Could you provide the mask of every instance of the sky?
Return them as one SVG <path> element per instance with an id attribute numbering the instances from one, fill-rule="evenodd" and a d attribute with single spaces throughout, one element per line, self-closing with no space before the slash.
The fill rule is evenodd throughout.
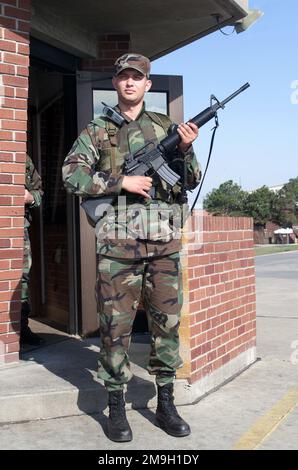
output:
<path id="1" fill-rule="evenodd" d="M 298 0 L 250 0 L 249 7 L 263 10 L 264 16 L 242 34 L 233 33 L 227 36 L 218 31 L 153 62 L 151 74 L 183 75 L 184 99 L 184 120 L 192 118 L 209 105 L 210 93 L 222 100 L 245 83 L 249 82 L 251 87 L 228 104 L 225 109 L 219 111 L 219 123 L 212 157 L 200 199 L 223 182 L 231 179 L 246 190 L 253 190 L 264 185 L 273 186 L 286 183 L 289 179 L 298 176 L 298 29 L 297 25 L 298 11 Z M 213 121 L 209 121 L 200 131 L 200 135 L 194 146 L 199 161 L 204 170 L 208 153 Z M 232 27 L 227 27 L 223 30 L 228 33 L 232 32 Z"/>

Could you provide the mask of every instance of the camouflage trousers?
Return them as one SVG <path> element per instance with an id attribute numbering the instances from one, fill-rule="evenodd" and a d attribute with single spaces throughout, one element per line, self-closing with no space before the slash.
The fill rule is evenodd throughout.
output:
<path id="1" fill-rule="evenodd" d="M 132 378 L 128 353 L 131 340 L 132 328 L 138 305 L 141 299 L 146 310 L 149 328 L 151 335 L 151 352 L 147 369 L 149 374 L 156 375 L 156 383 L 161 386 L 174 381 L 176 369 L 182 366 L 182 361 L 179 355 L 179 329 L 183 292 L 179 253 L 174 253 L 163 257 L 145 258 L 134 260 L 110 258 L 101 256 L 98 263 L 97 294 L 100 322 L 101 347 L 99 359 L 98 376 L 103 380 L 108 391 L 119 390 Z"/>
<path id="2" fill-rule="evenodd" d="M 21 298 L 22 302 L 21 317 L 21 329 L 25 329 L 28 325 L 28 318 L 30 311 L 29 279 L 29 275 L 32 263 L 31 247 L 28 228 L 26 226 L 24 229 L 24 245 L 23 266 L 22 279 L 21 283 L 22 287 Z"/>

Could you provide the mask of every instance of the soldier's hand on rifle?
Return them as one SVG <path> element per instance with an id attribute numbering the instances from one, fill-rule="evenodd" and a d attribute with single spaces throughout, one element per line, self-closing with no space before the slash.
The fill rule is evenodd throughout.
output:
<path id="1" fill-rule="evenodd" d="M 199 131 L 197 126 L 193 123 L 191 122 L 187 122 L 189 123 L 182 123 L 178 126 L 177 131 L 181 137 L 181 141 L 179 145 L 179 149 L 183 152 L 186 152 L 192 144 L 192 143 L 198 136 Z"/>
<path id="2" fill-rule="evenodd" d="M 150 198 L 149 194 L 146 192 L 150 190 L 150 189 L 152 185 L 152 179 L 151 177 L 135 175 L 133 176 L 124 176 L 123 179 L 122 184 L 122 188 L 129 192 L 136 193 L 134 194 L 139 194 L 147 198 Z"/>
<path id="3" fill-rule="evenodd" d="M 30 192 L 25 188 L 24 204 L 28 204 L 30 205 L 34 202 L 34 198 Z"/>

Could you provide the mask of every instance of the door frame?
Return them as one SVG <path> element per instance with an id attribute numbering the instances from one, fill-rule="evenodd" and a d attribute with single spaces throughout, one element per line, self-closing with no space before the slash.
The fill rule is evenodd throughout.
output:
<path id="1" fill-rule="evenodd" d="M 63 81 L 63 89 L 65 116 L 64 141 L 64 148 L 66 155 L 77 135 L 77 112 L 76 79 L 80 58 L 72 55 L 64 51 L 31 36 L 30 39 L 30 60 L 32 64 L 45 68 L 52 72 L 61 74 Z M 66 199 L 67 235 L 68 265 L 68 288 L 69 304 L 68 333 L 76 335 L 81 334 L 82 329 L 80 290 L 80 263 L 79 246 L 80 246 L 78 225 L 79 223 L 79 204 L 76 198 L 71 195 L 67 194 Z M 39 143 L 37 142 L 34 149 L 38 160 L 38 170 L 41 175 Z M 44 273 L 44 259 L 41 255 L 40 264 L 40 273 Z M 43 219 L 40 215 L 40 237 L 43 237 Z M 37 132 L 39 128 L 38 122 L 34 122 Z M 45 283 L 44 275 L 40 283 Z M 44 286 L 41 286 L 41 292 L 44 292 Z M 41 302 L 46 301 L 46 299 L 41 299 Z M 42 238 L 40 243 L 43 244 Z"/>

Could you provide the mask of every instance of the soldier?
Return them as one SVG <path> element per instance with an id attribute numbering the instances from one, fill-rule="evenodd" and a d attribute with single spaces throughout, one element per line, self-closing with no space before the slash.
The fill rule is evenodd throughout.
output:
<path id="1" fill-rule="evenodd" d="M 65 185 L 68 191 L 84 197 L 105 196 L 115 196 L 114 210 L 103 217 L 97 232 L 98 271 L 96 292 L 98 301 L 101 341 L 98 375 L 104 381 L 108 394 L 109 411 L 108 435 L 111 440 L 121 442 L 132 440 L 132 432 L 126 417 L 123 387 L 132 377 L 128 354 L 133 322 L 141 296 L 146 309 L 152 341 L 148 372 L 156 376 L 158 394 L 157 421 L 160 427 L 173 436 L 185 436 L 191 433 L 189 425 L 179 416 L 173 401 L 173 383 L 176 371 L 183 364 L 179 354 L 179 337 L 178 332 L 182 302 L 182 284 L 179 254 L 181 240 L 176 237 L 171 218 L 163 217 L 171 211 L 171 204 L 182 201 L 181 186 L 176 185 L 172 188 L 157 176 L 128 176 L 123 174 L 123 166 L 125 159 L 145 144 L 152 141 L 156 144 L 166 136 L 172 124 L 169 117 L 162 114 L 149 112 L 145 109 L 144 96 L 153 84 L 149 78 L 150 60 L 139 54 L 128 53 L 115 61 L 115 73 L 112 81 L 118 96 L 118 105 L 114 108 L 125 119 L 121 126 L 104 116 L 95 119 L 83 130 L 65 159 L 62 172 Z M 182 138 L 174 157 L 183 162 L 187 189 L 194 189 L 200 181 L 200 170 L 192 148 L 192 143 L 198 135 L 198 129 L 193 123 L 179 124 L 178 132 Z M 149 215 L 152 211 L 155 220 L 164 219 L 163 232 L 152 226 Z M 126 203 L 123 207 L 123 195 Z M 155 191 L 151 193 L 153 184 Z"/>
<path id="2" fill-rule="evenodd" d="M 30 223 L 32 218 L 31 213 L 31 209 L 40 206 L 43 193 L 41 186 L 41 179 L 30 157 L 26 154 L 25 196 L 24 201 L 25 206 L 24 229 L 24 256 L 23 263 L 22 286 L 22 296 L 21 319 L 20 344 L 24 344 L 39 345 L 43 340 L 36 334 L 32 332 L 29 326 L 29 317 L 31 310 L 30 304 L 29 283 L 29 275 L 32 263 L 31 248 L 29 234 Z"/>

